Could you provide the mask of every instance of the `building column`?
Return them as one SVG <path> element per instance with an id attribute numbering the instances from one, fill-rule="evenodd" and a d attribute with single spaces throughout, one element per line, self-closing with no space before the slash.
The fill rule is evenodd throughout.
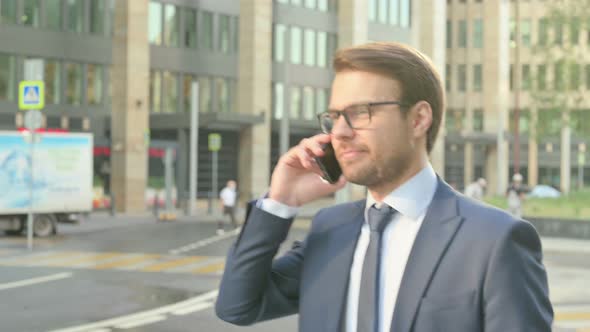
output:
<path id="1" fill-rule="evenodd" d="M 565 194 L 569 193 L 571 185 L 571 136 L 570 115 L 570 111 L 565 109 L 562 113 L 561 145 L 560 168 L 560 187 L 561 191 Z"/>
<path id="2" fill-rule="evenodd" d="M 532 187 L 538 184 L 538 146 L 537 133 L 538 111 L 536 108 L 532 108 L 530 112 L 531 116 L 531 124 L 529 127 L 529 139 L 528 144 L 529 148 L 528 157 L 528 186 Z"/>
<path id="3" fill-rule="evenodd" d="M 271 81 L 272 21 L 272 0 L 252 0 L 240 2 L 239 39 L 239 50 L 238 112 L 256 115 L 263 113 L 265 122 L 243 129 L 240 134 L 240 141 L 238 179 L 240 198 L 244 200 L 250 200 L 258 197 L 268 190 L 270 176 L 271 140 L 271 117 L 272 113 L 271 100 Z"/>
<path id="4" fill-rule="evenodd" d="M 440 37 L 446 35 L 440 32 L 446 31 L 446 16 L 447 5 L 446 1 L 434 0 L 412 1 L 412 33 L 413 45 L 420 51 L 429 56 L 440 75 L 442 85 L 444 90 L 446 59 L 446 39 Z M 444 124 L 445 122 L 445 114 L 443 114 L 438 136 L 432 151 L 430 153 L 430 161 L 437 174 L 444 178 L 445 162 L 445 140 L 446 132 Z M 427 18 L 424 17 L 423 12 L 431 13 Z"/>
<path id="5" fill-rule="evenodd" d="M 484 76 L 483 85 L 484 132 L 495 134 L 497 144 L 489 146 L 486 152 L 485 174 L 489 188 L 488 192 L 503 195 L 508 185 L 509 147 L 506 139 L 509 101 L 509 9 L 509 1 L 487 1 L 483 4 L 487 19 L 484 31 L 484 39 L 483 61 L 484 65 L 483 72 Z"/>
<path id="6" fill-rule="evenodd" d="M 189 158 L 190 154 L 189 147 L 189 130 L 180 127 L 177 131 L 177 143 L 178 141 L 176 159 L 176 179 L 177 197 L 177 201 L 183 203 L 188 202 L 189 186 Z"/>
<path id="7" fill-rule="evenodd" d="M 112 166 L 111 186 L 113 190 L 116 208 L 118 212 L 129 213 L 140 213 L 145 211 L 145 191 L 147 179 L 147 131 L 149 127 L 148 98 L 149 66 L 149 46 L 147 32 L 148 0 L 122 0 L 115 3 L 115 11 L 113 45 L 113 76 L 112 81 L 113 89 L 111 118 Z"/>

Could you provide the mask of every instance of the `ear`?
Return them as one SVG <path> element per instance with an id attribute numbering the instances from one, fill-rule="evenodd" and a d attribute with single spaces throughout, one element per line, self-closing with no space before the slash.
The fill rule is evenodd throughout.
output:
<path id="1" fill-rule="evenodd" d="M 412 127 L 413 133 L 415 138 L 421 137 L 425 137 L 428 131 L 432 124 L 432 120 L 433 118 L 432 113 L 432 109 L 429 103 L 425 101 L 421 101 L 414 105 L 412 112 Z"/>

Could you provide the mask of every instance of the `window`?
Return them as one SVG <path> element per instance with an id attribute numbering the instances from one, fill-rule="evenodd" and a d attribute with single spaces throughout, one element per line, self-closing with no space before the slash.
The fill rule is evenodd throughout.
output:
<path id="1" fill-rule="evenodd" d="M 156 113 L 161 113 L 161 71 L 150 71 L 150 88 L 149 86 L 150 94 L 150 108 L 151 112 Z"/>
<path id="2" fill-rule="evenodd" d="M 86 92 L 87 103 L 91 105 L 96 105 L 102 103 L 103 79 L 103 68 L 101 65 L 89 64 L 87 66 L 87 94 Z"/>
<path id="3" fill-rule="evenodd" d="M 521 27 L 520 27 L 522 46 L 529 47 L 531 46 L 531 38 L 532 40 L 531 32 L 531 20 L 529 19 L 525 19 L 521 21 Z"/>
<path id="4" fill-rule="evenodd" d="M 232 42 L 234 54 L 239 52 L 239 18 L 236 16 L 233 17 L 233 22 L 232 31 L 233 33 L 231 39 L 232 37 Z"/>
<path id="5" fill-rule="evenodd" d="M 514 90 L 514 83 L 515 79 L 514 75 L 515 75 L 514 69 L 514 65 L 511 64 L 509 70 L 509 90 L 512 91 Z"/>
<path id="6" fill-rule="evenodd" d="M 40 5 L 39 0 L 24 0 L 22 4 L 23 4 L 23 14 L 21 17 L 21 24 L 34 27 L 39 27 L 40 17 Z"/>
<path id="7" fill-rule="evenodd" d="M 148 38 L 150 43 L 156 45 L 162 45 L 162 4 L 158 2 L 151 1 L 149 4 L 148 30 Z"/>
<path id="8" fill-rule="evenodd" d="M 316 114 L 322 113 L 328 109 L 328 96 L 327 89 L 317 89 L 316 94 Z"/>
<path id="9" fill-rule="evenodd" d="M 61 77 L 61 67 L 59 62 L 57 61 L 46 60 L 44 66 L 45 97 L 45 102 L 48 104 L 59 104 L 60 102 L 61 80 L 60 75 Z"/>
<path id="10" fill-rule="evenodd" d="M 230 17 L 226 15 L 219 15 L 219 29 L 218 45 L 219 51 L 225 54 L 229 53 L 230 49 Z"/>
<path id="11" fill-rule="evenodd" d="M 287 28 L 281 24 L 275 24 L 274 29 L 274 35 L 273 50 L 274 60 L 278 62 L 283 62 L 285 57 L 284 50 L 285 52 L 285 40 Z"/>
<path id="12" fill-rule="evenodd" d="M 75 63 L 65 63 L 65 72 L 66 76 L 65 87 L 65 103 L 72 105 L 81 105 L 82 87 L 82 65 Z"/>
<path id="13" fill-rule="evenodd" d="M 562 45 L 563 43 L 563 24 L 562 26 L 560 22 L 557 22 L 555 25 L 555 44 L 558 45 Z"/>
<path id="14" fill-rule="evenodd" d="M 447 20 L 446 27 L 446 47 L 448 48 L 452 48 L 452 22 L 451 20 Z"/>
<path id="15" fill-rule="evenodd" d="M 530 112 L 525 109 L 519 110 L 518 123 L 519 133 L 522 135 L 528 135 L 530 127 Z M 511 108 L 510 112 L 509 127 L 509 131 L 513 133 L 515 132 L 516 125 L 515 120 L 515 110 Z"/>
<path id="16" fill-rule="evenodd" d="M 177 112 L 178 104 L 178 90 L 177 75 L 169 71 L 162 71 L 163 93 L 163 98 L 162 113 L 173 113 Z"/>
<path id="17" fill-rule="evenodd" d="M 179 42 L 179 23 L 180 23 L 178 11 L 176 6 L 170 4 L 166 4 L 164 12 L 164 29 L 165 37 L 164 44 L 167 46 L 178 46 Z"/>
<path id="18" fill-rule="evenodd" d="M 67 0 L 66 4 L 67 6 L 67 20 L 68 18 L 67 26 L 67 30 L 72 32 L 76 32 L 80 33 L 83 32 L 84 22 L 84 0 Z"/>
<path id="19" fill-rule="evenodd" d="M 477 110 L 473 110 L 473 131 L 480 132 L 484 130 L 484 114 L 483 110 L 479 109 L 475 109 Z"/>
<path id="20" fill-rule="evenodd" d="M 303 2 L 303 0 L 290 0 L 291 4 L 295 6 L 302 6 Z"/>
<path id="21" fill-rule="evenodd" d="M 315 113 L 314 88 L 307 86 L 303 88 L 303 118 L 306 120 L 313 120 L 315 115 Z"/>
<path id="22" fill-rule="evenodd" d="M 316 65 L 316 61 L 315 57 L 316 53 L 316 34 L 314 30 L 310 29 L 305 29 L 305 46 L 304 50 L 305 54 L 304 60 L 304 64 L 308 66 L 314 66 Z"/>
<path id="23" fill-rule="evenodd" d="M 318 66 L 325 68 L 327 65 L 327 32 L 319 31 L 317 35 L 317 62 Z"/>
<path id="24" fill-rule="evenodd" d="M 200 27 L 199 31 L 200 35 L 199 41 L 201 42 L 200 47 L 206 50 L 213 50 L 213 22 L 212 13 L 208 12 L 202 12 L 201 14 Z"/>
<path id="25" fill-rule="evenodd" d="M 522 65 L 522 81 L 521 85 L 523 90 L 530 90 L 531 86 L 531 73 L 530 66 L 529 64 L 526 64 Z"/>
<path id="26" fill-rule="evenodd" d="M 478 92 L 483 90 L 482 89 L 482 65 L 480 64 L 476 64 L 473 68 L 474 72 L 473 81 L 473 90 Z"/>
<path id="27" fill-rule="evenodd" d="M 297 27 L 291 27 L 290 30 L 291 35 L 290 36 L 290 50 L 291 54 L 290 57 L 291 63 L 296 64 L 302 64 L 302 32 L 301 28 Z"/>
<path id="28" fill-rule="evenodd" d="M 538 44 L 543 46 L 547 44 L 548 38 L 548 22 L 546 18 L 542 18 L 539 22 L 539 37 Z"/>
<path id="29" fill-rule="evenodd" d="M 0 0 L 0 22 L 3 23 L 16 23 L 16 15 L 17 1 L 13 0 Z"/>
<path id="30" fill-rule="evenodd" d="M 543 92 L 546 88 L 546 77 L 547 69 L 546 65 L 538 65 L 537 70 L 537 82 L 538 90 Z"/>
<path id="31" fill-rule="evenodd" d="M 571 44 L 574 45 L 578 44 L 579 40 L 580 24 L 581 26 L 580 18 L 573 18 L 571 23 L 570 24 L 570 36 Z"/>
<path id="32" fill-rule="evenodd" d="M 463 127 L 463 122 L 465 118 L 464 113 L 466 113 L 462 110 L 448 110 L 446 117 L 445 126 L 447 132 L 452 133 L 457 133 L 462 131 Z"/>
<path id="33" fill-rule="evenodd" d="M 411 26 L 411 7 L 410 0 L 400 0 L 400 14 L 401 12 L 400 19 L 400 26 L 403 27 L 407 28 Z"/>
<path id="34" fill-rule="evenodd" d="M 581 69 L 579 64 L 575 63 L 571 63 L 569 68 L 570 72 L 569 74 L 570 80 L 570 90 L 574 90 L 574 91 L 579 89 L 581 81 L 580 72 Z"/>
<path id="35" fill-rule="evenodd" d="M 451 91 L 452 81 L 452 72 L 451 65 L 449 64 L 447 64 L 445 70 L 445 88 L 447 92 L 450 91 Z"/>
<path id="36" fill-rule="evenodd" d="M 559 137 L 561 130 L 561 114 L 560 110 L 554 109 L 541 109 L 538 113 L 537 132 L 540 137 Z"/>
<path id="37" fill-rule="evenodd" d="M 514 19 L 510 19 L 509 24 L 509 44 L 511 48 L 517 47 L 516 46 L 516 23 Z"/>
<path id="38" fill-rule="evenodd" d="M 221 112 L 230 112 L 230 97 L 228 80 L 224 78 L 216 78 L 215 83 L 217 95 L 217 104 L 214 111 Z"/>
<path id="39" fill-rule="evenodd" d="M 185 74 L 182 78 L 183 104 L 183 111 L 190 114 L 192 105 L 191 101 L 192 95 L 191 97 L 192 89 L 192 84 L 194 80 L 194 76 L 193 76 L 189 74 Z"/>
<path id="40" fill-rule="evenodd" d="M 281 83 L 275 83 L 274 86 L 273 90 L 274 112 L 274 118 L 277 119 L 282 119 L 283 116 L 285 112 L 284 111 L 284 85 Z"/>
<path id="41" fill-rule="evenodd" d="M 188 8 L 184 8 L 182 11 L 184 17 L 183 36 L 183 46 L 189 48 L 196 48 L 197 42 L 197 37 L 196 33 L 197 29 L 196 10 Z"/>
<path id="42" fill-rule="evenodd" d="M 564 63 L 560 61 L 560 62 L 556 63 L 554 69 L 554 88 L 559 91 L 563 91 L 565 86 L 564 87 L 565 80 L 564 76 L 565 72 L 565 65 Z"/>
<path id="43" fill-rule="evenodd" d="M 586 65 L 585 67 L 585 71 L 586 87 L 587 90 L 590 90 L 590 65 Z"/>
<path id="44" fill-rule="evenodd" d="M 305 0 L 305 8 L 311 9 L 315 9 L 317 5 L 317 0 Z"/>
<path id="45" fill-rule="evenodd" d="M 459 35 L 458 46 L 463 48 L 467 47 L 467 22 L 464 20 L 460 20 L 459 23 Z"/>
<path id="46" fill-rule="evenodd" d="M 369 0 L 368 5 L 368 11 L 369 21 L 372 22 L 376 22 L 377 18 L 377 0 Z"/>
<path id="47" fill-rule="evenodd" d="M 62 0 L 44 0 L 45 8 L 45 27 L 56 30 L 61 30 L 62 26 Z"/>
<path id="48" fill-rule="evenodd" d="M 16 76 L 16 72 L 15 57 L 10 55 L 0 54 L 0 100 L 4 100 L 13 101 L 15 96 Z"/>
<path id="49" fill-rule="evenodd" d="M 328 0 L 318 0 L 318 10 L 319 10 L 323 12 L 327 12 L 328 10 Z"/>
<path id="50" fill-rule="evenodd" d="M 378 0 L 378 9 L 377 13 L 378 17 L 378 23 L 385 24 L 387 23 L 387 13 L 388 13 L 387 9 L 388 1 L 390 0 Z"/>
<path id="51" fill-rule="evenodd" d="M 105 0 L 95 0 L 89 2 L 90 6 L 90 33 L 100 35 L 105 35 L 105 22 L 106 4 L 107 4 Z"/>
<path id="52" fill-rule="evenodd" d="M 199 112 L 211 112 L 212 89 L 211 88 L 211 79 L 208 77 L 199 77 L 198 82 L 199 80 L 199 101 L 200 105 L 199 108 Z"/>
<path id="53" fill-rule="evenodd" d="M 294 86 L 289 90 L 291 91 L 290 96 L 290 117 L 294 119 L 296 119 L 300 117 L 301 111 L 301 90 L 298 86 Z"/>
<path id="54" fill-rule="evenodd" d="M 458 90 L 462 92 L 466 91 L 467 87 L 467 78 L 466 65 L 461 63 L 458 67 Z"/>
<path id="55" fill-rule="evenodd" d="M 483 20 L 481 19 L 475 19 L 474 22 L 474 26 L 473 37 L 474 35 L 473 44 L 474 42 L 473 47 L 478 48 L 482 48 L 483 46 L 483 37 L 484 39 L 483 32 Z"/>
<path id="56" fill-rule="evenodd" d="M 399 0 L 389 0 L 389 22 L 390 24 L 395 26 L 399 25 L 399 20 L 400 22 L 399 15 Z"/>

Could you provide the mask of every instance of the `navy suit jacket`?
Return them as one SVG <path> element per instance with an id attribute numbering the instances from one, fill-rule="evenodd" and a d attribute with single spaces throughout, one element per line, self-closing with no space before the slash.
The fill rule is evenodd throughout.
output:
<path id="1" fill-rule="evenodd" d="M 530 223 L 515 219 L 507 213 L 464 197 L 439 179 L 437 189 L 411 251 L 400 287 L 391 327 L 391 332 L 472 332 L 476 331 L 497 332 L 520 331 L 550 332 L 553 318 L 539 236 Z M 242 231 L 229 253 L 216 304 L 216 314 L 223 320 L 240 325 L 246 325 L 299 312 L 299 331 L 344 331 L 343 325 L 350 269 L 354 252 L 364 218 L 365 200 L 322 209 L 315 217 L 305 241 L 295 244 L 292 249 L 280 258 L 274 258 L 281 244 L 285 240 L 292 221 L 277 217 L 251 205 Z"/>

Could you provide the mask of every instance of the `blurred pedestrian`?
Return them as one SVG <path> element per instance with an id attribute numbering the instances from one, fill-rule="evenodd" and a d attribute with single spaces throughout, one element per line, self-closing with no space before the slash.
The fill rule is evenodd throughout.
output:
<path id="1" fill-rule="evenodd" d="M 522 218 L 522 208 L 523 202 L 525 198 L 526 189 L 522 183 L 523 179 L 522 175 L 518 173 L 515 173 L 512 178 L 512 184 L 508 188 L 506 192 L 507 201 L 508 205 L 508 211 L 513 215 L 518 218 Z"/>
<path id="2" fill-rule="evenodd" d="M 234 180 L 228 180 L 225 187 L 220 192 L 221 205 L 223 212 L 224 218 L 220 219 L 218 225 L 217 234 L 220 235 L 224 233 L 224 219 L 227 214 L 234 228 L 238 228 L 235 216 L 235 210 L 237 198 L 237 192 L 236 190 L 237 186 L 237 182 Z"/>
<path id="3" fill-rule="evenodd" d="M 465 190 L 464 194 L 468 197 L 478 200 L 482 200 L 484 195 L 485 189 L 487 185 L 487 181 L 483 178 L 479 177 L 477 181 L 473 182 L 466 187 Z"/>

